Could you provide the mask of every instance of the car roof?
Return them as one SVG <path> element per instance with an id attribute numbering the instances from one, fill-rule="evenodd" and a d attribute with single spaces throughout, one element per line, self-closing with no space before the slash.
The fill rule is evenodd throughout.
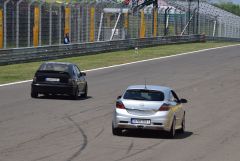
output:
<path id="1" fill-rule="evenodd" d="M 165 86 L 151 85 L 132 85 L 128 87 L 127 90 L 132 89 L 145 89 L 152 90 L 161 91 L 165 93 L 166 92 L 168 92 L 173 89 L 170 88 Z"/>
<path id="2" fill-rule="evenodd" d="M 57 64 L 70 65 L 75 65 L 75 64 L 67 62 L 45 62 L 42 64 Z"/>

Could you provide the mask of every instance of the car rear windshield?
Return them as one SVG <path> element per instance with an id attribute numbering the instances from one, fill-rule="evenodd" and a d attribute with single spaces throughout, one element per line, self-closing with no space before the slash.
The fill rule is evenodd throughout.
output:
<path id="1" fill-rule="evenodd" d="M 69 65 L 65 64 L 50 63 L 45 63 L 47 64 L 42 64 L 39 69 L 39 71 L 50 71 L 65 72 L 69 72 Z"/>
<path id="2" fill-rule="evenodd" d="M 160 91 L 150 90 L 139 90 L 135 89 L 133 90 L 127 90 L 126 93 L 125 93 L 123 98 L 126 99 L 133 100 L 137 100 L 154 101 L 163 101 L 164 99 L 164 93 Z"/>

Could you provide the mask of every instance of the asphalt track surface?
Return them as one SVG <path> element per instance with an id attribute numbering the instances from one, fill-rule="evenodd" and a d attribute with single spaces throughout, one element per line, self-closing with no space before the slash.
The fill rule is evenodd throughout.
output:
<path id="1" fill-rule="evenodd" d="M 89 86 L 89 97 L 86 99 L 72 100 L 67 97 L 54 97 L 34 99 L 30 98 L 30 82 L 8 86 L 0 87 L 0 161 L 177 161 L 240 161 L 240 104 L 240 46 L 236 46 L 191 54 L 140 63 L 90 72 L 86 73 Z M 148 84 L 153 84 L 169 86 L 175 89 L 180 96 L 189 100 L 189 103 L 185 105 L 186 113 L 187 133 L 177 135 L 175 139 L 170 139 L 166 137 L 166 133 L 147 131 L 125 132 L 123 136 L 112 136 L 111 129 L 112 110 L 117 96 L 121 94 L 128 85 L 144 83 L 145 78 Z"/>

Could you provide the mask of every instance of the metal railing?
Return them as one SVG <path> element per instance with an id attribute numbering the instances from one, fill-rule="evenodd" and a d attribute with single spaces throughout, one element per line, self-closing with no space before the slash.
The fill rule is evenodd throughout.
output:
<path id="1" fill-rule="evenodd" d="M 0 65 L 5 65 L 9 64 L 27 62 L 39 60 L 48 60 L 67 57 L 78 56 L 86 54 L 104 52 L 111 51 L 124 50 L 138 48 L 154 46 L 164 44 L 185 43 L 205 41 L 204 36 L 200 35 L 190 35 L 188 36 L 175 36 L 163 37 L 147 38 L 137 39 L 117 40 L 101 42 L 87 43 L 71 44 L 65 45 L 61 45 L 47 46 L 34 48 L 34 47 L 30 48 L 12 49 L 8 49 L 0 50 Z"/>
<path id="2" fill-rule="evenodd" d="M 218 41 L 233 42 L 240 42 L 240 38 L 236 38 L 226 37 L 220 37 L 206 36 L 205 39 L 207 41 Z"/>

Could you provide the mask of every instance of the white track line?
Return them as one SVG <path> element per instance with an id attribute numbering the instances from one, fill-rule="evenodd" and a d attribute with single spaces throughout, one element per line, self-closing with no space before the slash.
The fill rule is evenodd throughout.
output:
<path id="1" fill-rule="evenodd" d="M 127 63 L 115 65 L 104 67 L 92 69 L 83 71 L 84 72 L 88 72 L 101 70 L 106 69 L 118 67 L 134 64 L 139 63 L 151 61 L 156 60 L 164 59 L 174 57 L 185 55 L 197 53 L 207 51 L 219 49 L 225 48 L 229 47 L 240 46 L 240 44 L 234 44 L 236 45 L 231 45 L 219 47 L 212 48 L 200 50 L 190 52 L 182 53 L 174 55 L 167 56 L 163 57 L 160 57 L 149 59 L 138 61 Z M 0 84 L 0 87 L 6 86 L 19 84 L 29 82 L 33 80 L 24 80 L 26 81 L 22 81 L 10 83 L 4 84 Z"/>

